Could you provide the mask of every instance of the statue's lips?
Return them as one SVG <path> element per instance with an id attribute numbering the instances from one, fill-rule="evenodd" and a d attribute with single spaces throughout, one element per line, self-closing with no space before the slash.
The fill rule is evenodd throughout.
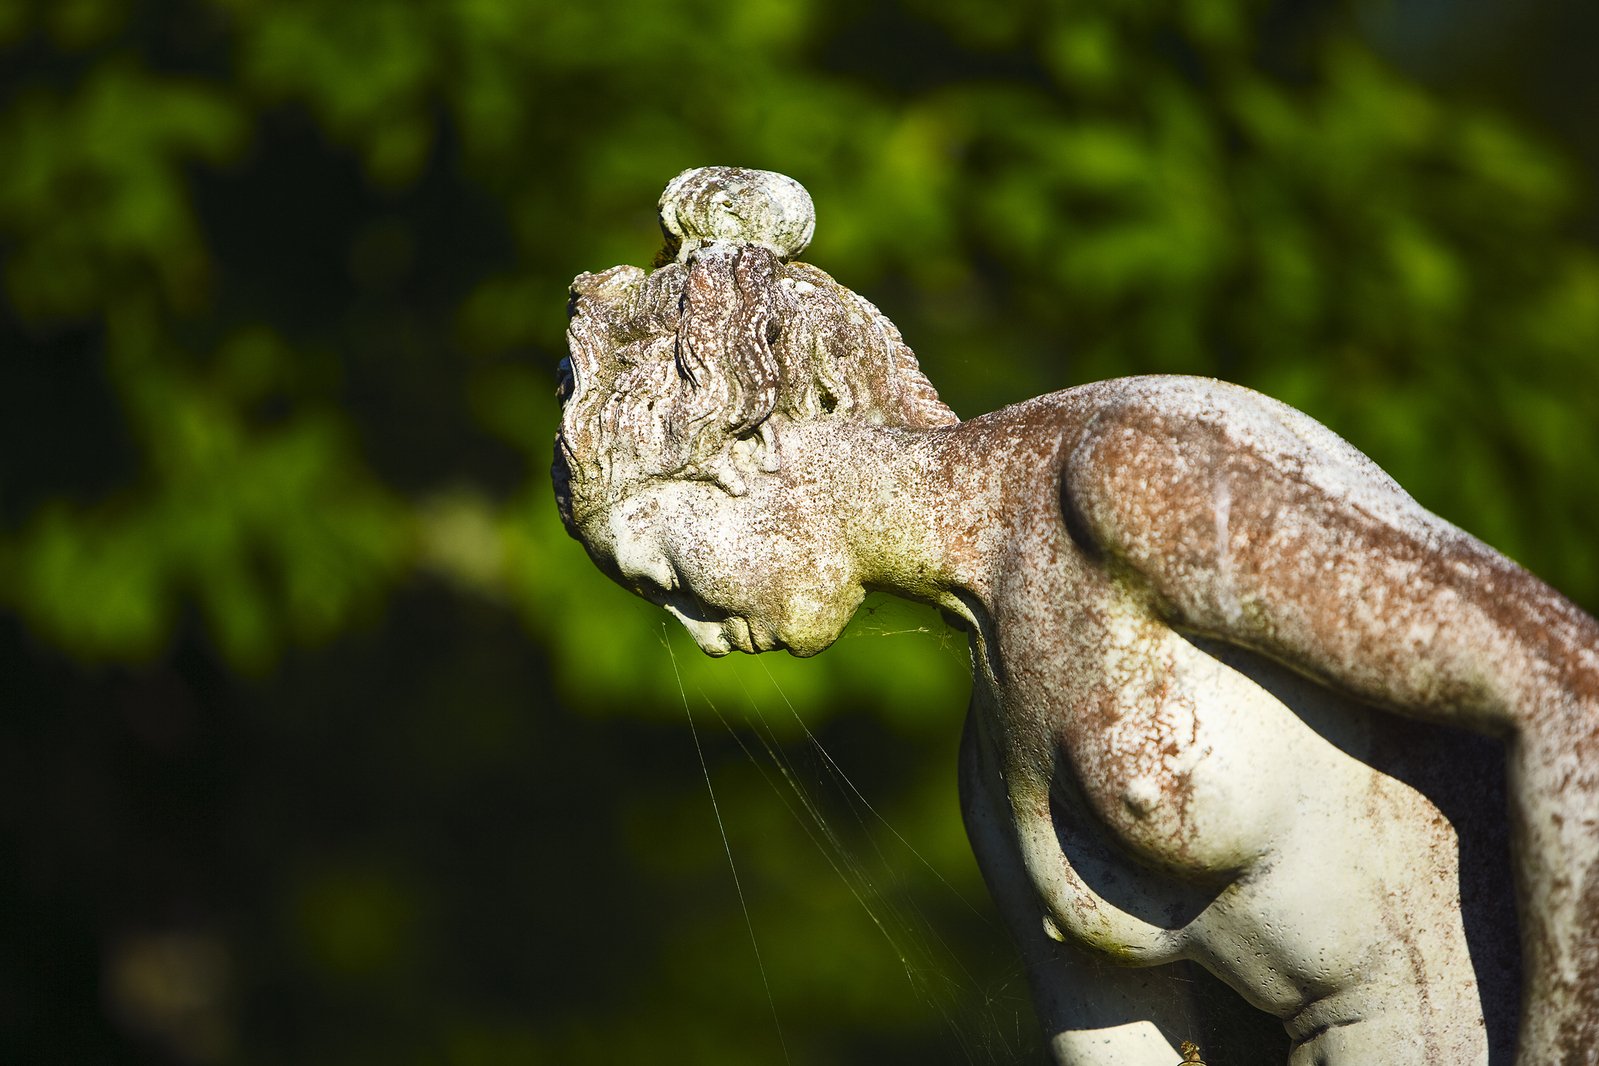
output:
<path id="1" fill-rule="evenodd" d="M 730 617 L 722 625 L 723 632 L 730 643 L 741 651 L 752 654 L 759 650 L 755 642 L 751 628 L 745 619 L 737 617 Z"/>
<path id="2" fill-rule="evenodd" d="M 747 619 L 735 615 L 715 621 L 692 617 L 671 603 L 665 603 L 664 608 L 684 626 L 705 653 L 714 657 L 724 656 L 735 650 L 751 654 L 783 648 L 783 642 L 770 632 L 751 626 Z"/>

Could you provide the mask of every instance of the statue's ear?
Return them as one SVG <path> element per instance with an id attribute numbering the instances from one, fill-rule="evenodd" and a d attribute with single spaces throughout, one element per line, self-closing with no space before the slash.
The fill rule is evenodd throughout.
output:
<path id="1" fill-rule="evenodd" d="M 770 419 L 769 419 L 761 424 L 755 436 L 755 456 L 757 464 L 763 472 L 774 473 L 781 469 L 781 457 L 778 446 L 778 431 Z"/>
<path id="2" fill-rule="evenodd" d="M 747 495 L 748 490 L 746 482 L 737 469 L 730 454 L 725 451 L 703 462 L 686 469 L 683 474 L 695 480 L 710 482 L 720 487 L 731 496 L 740 497 Z"/>
<path id="3" fill-rule="evenodd" d="M 748 493 L 747 477 L 757 470 L 764 473 L 772 473 L 782 468 L 776 427 L 769 421 L 764 423 L 754 432 L 733 440 L 719 452 L 686 468 L 685 476 L 716 484 L 733 497 L 742 497 Z"/>

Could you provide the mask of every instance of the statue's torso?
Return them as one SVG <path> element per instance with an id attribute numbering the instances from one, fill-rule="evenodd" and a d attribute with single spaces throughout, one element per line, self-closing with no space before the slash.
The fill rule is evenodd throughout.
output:
<path id="1" fill-rule="evenodd" d="M 1006 570 L 993 594 L 991 629 L 973 641 L 978 729 L 1002 770 L 1029 874 L 1060 935 L 1138 964 L 1185 957 L 1201 962 L 1252 1002 L 1284 1019 L 1300 1039 L 1378 1009 L 1402 1015 L 1431 1053 L 1471 1052 L 1482 1047 L 1480 1007 L 1460 914 L 1456 834 L 1450 822 L 1424 793 L 1379 769 L 1397 736 L 1387 718 L 1249 653 L 1178 634 L 1143 601 L 1133 575 L 1116 576 L 1070 533 L 1061 515 L 1058 454 L 1018 466 L 1037 485 L 1016 494 L 1039 505 L 1016 515 Z M 1069 446 L 1075 413 L 1066 393 L 1060 414 L 1062 448 Z"/>

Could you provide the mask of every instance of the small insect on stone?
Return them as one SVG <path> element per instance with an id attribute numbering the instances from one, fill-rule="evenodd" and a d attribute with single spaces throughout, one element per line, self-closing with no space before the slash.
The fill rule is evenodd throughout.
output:
<path id="1" fill-rule="evenodd" d="M 1185 1040 L 1179 1045 L 1179 1050 L 1183 1057 L 1179 1066 L 1206 1066 L 1201 1057 L 1201 1050 L 1194 1042 Z"/>

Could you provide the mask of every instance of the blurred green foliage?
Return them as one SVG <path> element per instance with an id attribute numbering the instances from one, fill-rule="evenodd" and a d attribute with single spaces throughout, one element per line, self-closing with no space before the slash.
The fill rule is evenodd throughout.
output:
<path id="1" fill-rule="evenodd" d="M 708 661 L 598 574 L 557 523 L 547 476 L 566 282 L 578 271 L 650 259 L 657 192 L 681 168 L 718 161 L 782 170 L 805 182 L 819 206 L 812 260 L 876 302 L 899 324 L 948 402 L 965 415 L 1093 378 L 1143 372 L 1212 373 L 1303 407 L 1369 452 L 1424 503 L 1496 544 L 1592 610 L 1598 605 L 1599 284 L 1589 143 L 1558 148 L 1528 128 L 1574 129 L 1564 111 L 1508 113 L 1429 68 L 1426 85 L 1395 61 L 1425 53 L 1427 26 L 1406 22 L 1402 49 L 1379 8 L 1237 0 L 1121 2 L 474 0 L 0 0 L 0 435 L 0 604 L 4 609 L 6 837 L 20 865 L 0 886 L 9 949 L 0 960 L 0 1059 L 37 1062 L 766 1062 L 1013 1062 L 1038 1054 L 1023 990 L 963 846 L 952 761 L 966 685 L 962 648 L 931 614 L 875 602 L 834 650 L 814 661 Z M 1535 80 L 1558 21 L 1485 25 L 1528 57 L 1512 75 Z M 694 749 L 703 747 L 766 971 L 758 970 Z M 884 816 L 879 820 L 811 742 L 810 729 Z M 210 975 L 184 997 L 186 957 Z"/>

